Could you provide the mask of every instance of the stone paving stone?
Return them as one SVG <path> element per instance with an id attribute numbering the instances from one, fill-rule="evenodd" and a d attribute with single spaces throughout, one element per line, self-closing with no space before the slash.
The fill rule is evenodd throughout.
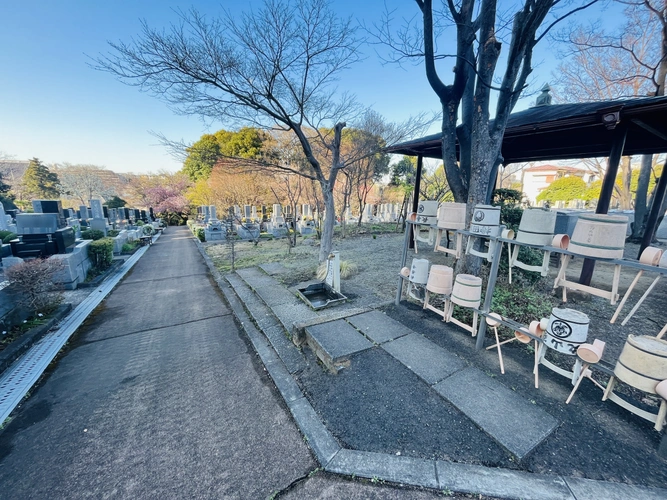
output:
<path id="1" fill-rule="evenodd" d="M 378 311 L 371 311 L 366 313 L 352 316 L 345 319 L 374 342 L 380 344 L 415 332 L 385 314 Z"/>
<path id="2" fill-rule="evenodd" d="M 470 418 L 486 432 L 518 458 L 521 459 L 550 434 L 558 426 L 558 420 L 503 385 L 498 380 L 490 378 L 478 369 L 470 367 L 451 376 L 436 385 L 434 389 Z"/>
<path id="3" fill-rule="evenodd" d="M 303 303 L 297 304 L 285 304 L 277 306 L 271 308 L 274 314 L 283 325 L 288 332 L 292 332 L 294 325 L 294 323 L 299 322 L 307 321 L 312 319 L 318 317 L 318 314 Z"/>
<path id="4" fill-rule="evenodd" d="M 424 486 L 430 488 L 438 488 L 438 483 L 435 472 L 434 462 L 430 460 L 401 456 L 345 449 L 341 449 L 331 461 L 325 469 L 329 472 L 371 478 L 375 478 L 396 483 Z"/>
<path id="5" fill-rule="evenodd" d="M 385 350 L 425 381 L 432 385 L 440 381 L 465 367 L 466 363 L 461 359 L 435 344 L 419 334 L 414 333 L 381 345 Z"/>
<path id="6" fill-rule="evenodd" d="M 281 274 L 287 272 L 287 268 L 281 263 L 277 262 L 273 262 L 269 263 L 260 264 L 259 266 L 266 274 L 271 275 Z"/>
<path id="7" fill-rule="evenodd" d="M 373 344 L 362 335 L 343 320 L 338 320 L 332 322 L 311 326 L 306 328 L 307 334 L 313 339 L 333 363 L 350 355 L 373 347 Z"/>
<path id="8" fill-rule="evenodd" d="M 303 355 L 287 336 L 285 330 L 282 325 L 278 325 L 263 331 L 268 338 L 289 372 L 293 374 L 303 370 L 306 366 L 306 361 Z"/>
<path id="9" fill-rule="evenodd" d="M 533 474 L 525 472 L 467 464 L 438 461 L 436 465 L 439 484 L 439 489 L 475 494 L 482 492 L 486 495 L 502 498 L 519 498 L 527 500 L 557 500 L 574 499 L 566 484 L 561 477 L 553 475 Z M 606 498 L 600 495 L 599 499 Z"/>
<path id="10" fill-rule="evenodd" d="M 300 300 L 291 293 L 275 279 L 256 268 L 249 268 L 236 271 L 246 282 L 262 299 L 270 307 L 286 304 L 295 304 Z"/>
<path id="11" fill-rule="evenodd" d="M 603 481 L 598 481 L 582 478 L 570 477 L 566 477 L 565 481 L 577 500 L 626 500 L 630 499 L 653 500 L 664 500 L 667 496 L 667 489 L 659 488 L 650 488 L 620 483 L 614 483 Z"/>

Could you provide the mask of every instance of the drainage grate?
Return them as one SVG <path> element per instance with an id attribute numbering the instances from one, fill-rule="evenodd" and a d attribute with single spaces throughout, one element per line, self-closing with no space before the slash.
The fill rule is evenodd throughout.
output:
<path id="1" fill-rule="evenodd" d="M 71 336 L 89 315 L 102 301 L 147 250 L 148 246 L 138 250 L 121 266 L 98 287 L 67 316 L 60 324 L 58 330 L 48 333 L 25 354 L 6 370 L 0 378 L 0 426 L 22 399 Z M 159 234 L 154 237 L 154 241 L 158 238 Z"/>

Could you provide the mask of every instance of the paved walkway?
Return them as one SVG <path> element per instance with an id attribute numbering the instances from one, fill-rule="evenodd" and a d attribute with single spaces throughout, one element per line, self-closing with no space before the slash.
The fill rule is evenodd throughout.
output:
<path id="1" fill-rule="evenodd" d="M 88 321 L 46 381 L 31 396 L 0 435 L 0 498 L 76 498 L 80 497 L 145 498 L 264 498 L 286 487 L 318 466 L 252 351 L 241 337 L 232 317 L 208 277 L 208 271 L 186 228 L 170 228 L 139 262 Z"/>

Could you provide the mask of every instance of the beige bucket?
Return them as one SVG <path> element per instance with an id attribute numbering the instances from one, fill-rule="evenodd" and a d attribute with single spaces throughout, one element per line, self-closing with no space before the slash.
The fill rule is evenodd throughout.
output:
<path id="1" fill-rule="evenodd" d="M 624 216 L 616 216 L 601 214 L 579 215 L 569 246 L 569 251 L 586 256 L 611 259 L 622 258 L 625 245 L 628 218 Z"/>
<path id="2" fill-rule="evenodd" d="M 659 263 L 663 254 L 663 250 L 658 248 L 648 246 L 650 247 L 645 248 L 640 257 L 639 260 L 640 263 L 653 266 L 657 266 Z"/>
<path id="3" fill-rule="evenodd" d="M 528 208 L 523 211 L 516 240 L 516 241 L 524 243 L 544 246 L 548 245 L 552 242 L 556 221 L 556 212 L 549 211 L 538 208 Z"/>
<path id="4" fill-rule="evenodd" d="M 442 202 L 438 211 L 438 219 L 437 226 L 442 229 L 446 229 L 457 230 L 465 228 L 466 210 L 466 203 Z"/>
<path id="5" fill-rule="evenodd" d="M 453 268 L 442 265 L 432 265 L 430 271 L 426 288 L 429 292 L 447 295 L 451 294 L 453 285 Z"/>
<path id="6" fill-rule="evenodd" d="M 667 379 L 667 341 L 649 336 L 637 336 L 630 334 L 619 357 L 614 370 L 614 374 L 617 378 L 631 386 L 646 392 L 655 393 L 655 388 L 658 383 Z"/>
<path id="7" fill-rule="evenodd" d="M 467 274 L 460 274 L 456 276 L 451 297 L 451 302 L 464 307 L 479 308 L 481 297 L 482 279 L 476 276 Z"/>

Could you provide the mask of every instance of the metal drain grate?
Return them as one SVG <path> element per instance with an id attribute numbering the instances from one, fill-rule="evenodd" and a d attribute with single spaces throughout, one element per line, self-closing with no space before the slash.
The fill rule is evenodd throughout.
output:
<path id="1" fill-rule="evenodd" d="M 102 301 L 147 250 L 148 246 L 138 250 L 122 265 L 73 310 L 60 324 L 58 330 L 48 333 L 25 354 L 14 363 L 0 378 L 0 426 L 2 424 L 41 375 L 70 337 L 89 315 Z M 159 234 L 154 237 L 154 242 L 158 238 Z"/>

